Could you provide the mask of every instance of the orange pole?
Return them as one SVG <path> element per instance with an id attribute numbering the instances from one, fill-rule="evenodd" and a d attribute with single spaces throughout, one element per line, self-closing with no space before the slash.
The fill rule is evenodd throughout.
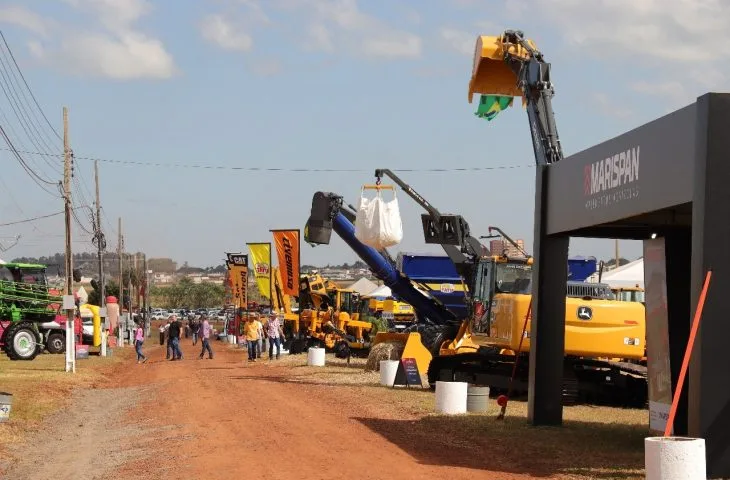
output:
<path id="1" fill-rule="evenodd" d="M 679 399 L 683 386 L 688 366 L 699 325 L 710 281 L 712 271 L 708 270 L 695 313 L 691 330 L 676 388 L 674 394 L 667 422 L 664 433 L 664 437 L 669 437 L 671 433 L 675 417 Z"/>

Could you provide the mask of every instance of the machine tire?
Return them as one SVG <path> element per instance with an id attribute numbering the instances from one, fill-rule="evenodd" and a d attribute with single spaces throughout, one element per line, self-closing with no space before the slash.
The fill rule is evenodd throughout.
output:
<path id="1" fill-rule="evenodd" d="M 304 339 L 298 338 L 294 339 L 293 339 L 290 345 L 289 350 L 290 354 L 300 354 L 304 352 L 306 344 Z"/>
<path id="2" fill-rule="evenodd" d="M 349 345 L 346 341 L 342 340 L 337 342 L 334 348 L 334 354 L 336 358 L 344 359 L 347 358 L 350 353 L 350 349 Z"/>
<path id="3" fill-rule="evenodd" d="M 32 360 L 42 351 L 42 343 L 35 330 L 32 324 L 28 322 L 18 322 L 12 324 L 8 329 L 5 335 L 5 352 L 11 360 Z M 28 345 L 28 341 L 35 344 Z"/>
<path id="4" fill-rule="evenodd" d="M 49 334 L 46 347 L 49 353 L 54 354 L 59 354 L 65 352 L 65 335 L 60 332 L 54 332 Z"/>

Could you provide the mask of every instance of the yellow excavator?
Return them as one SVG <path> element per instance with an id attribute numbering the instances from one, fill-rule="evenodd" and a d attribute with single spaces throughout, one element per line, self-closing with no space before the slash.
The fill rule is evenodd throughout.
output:
<path id="1" fill-rule="evenodd" d="M 358 293 L 351 289 L 340 288 L 333 282 L 316 273 L 312 275 L 300 275 L 299 311 L 296 320 L 292 320 L 293 341 L 289 344 L 291 353 L 299 353 L 313 346 L 322 347 L 333 351 L 338 358 L 345 358 L 352 353 L 366 352 L 370 347 L 369 333 L 373 325 L 369 322 L 360 320 L 359 306 L 361 300 Z"/>

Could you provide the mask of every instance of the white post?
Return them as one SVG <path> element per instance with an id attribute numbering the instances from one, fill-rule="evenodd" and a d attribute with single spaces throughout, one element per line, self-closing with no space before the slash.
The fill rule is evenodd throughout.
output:
<path id="1" fill-rule="evenodd" d="M 102 331 L 101 334 L 101 356 L 106 358 L 107 354 L 106 350 L 107 346 L 107 335 L 106 331 Z"/>

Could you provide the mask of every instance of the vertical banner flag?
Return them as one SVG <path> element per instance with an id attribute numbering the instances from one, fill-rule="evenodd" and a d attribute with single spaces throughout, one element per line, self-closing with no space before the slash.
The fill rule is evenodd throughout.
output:
<path id="1" fill-rule="evenodd" d="M 667 423 L 672 402 L 672 388 L 669 347 L 667 296 L 666 279 L 667 281 L 665 238 L 659 238 L 643 241 L 645 301 L 647 363 L 649 408 L 649 431 L 664 432 Z"/>
<path id="2" fill-rule="evenodd" d="M 266 298 L 271 299 L 271 243 L 248 243 L 250 254 L 252 259 L 255 276 L 261 296 Z"/>
<path id="3" fill-rule="evenodd" d="M 230 275 L 232 293 L 235 306 L 238 308 L 242 307 L 247 308 L 247 295 L 248 265 L 248 255 L 237 253 L 228 253 L 228 263 L 230 267 L 229 271 Z"/>
<path id="4" fill-rule="evenodd" d="M 300 255 L 300 232 L 297 228 L 290 230 L 272 230 L 278 257 L 278 263 L 283 284 L 282 287 L 285 294 L 295 297 L 299 297 Z"/>

